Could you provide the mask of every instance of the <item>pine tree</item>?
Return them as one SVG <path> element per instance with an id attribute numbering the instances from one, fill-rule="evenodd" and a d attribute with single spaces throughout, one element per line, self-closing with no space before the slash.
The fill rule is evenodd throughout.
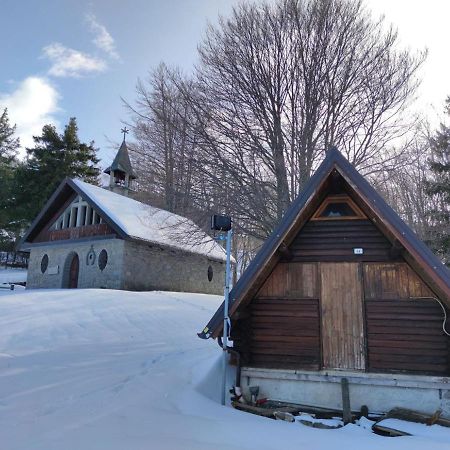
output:
<path id="1" fill-rule="evenodd" d="M 8 113 L 6 107 L 0 117 L 0 164 L 4 164 L 11 162 L 15 158 L 17 154 L 17 150 L 19 146 L 19 139 L 15 136 L 16 126 L 11 126 L 9 122 Z"/>
<path id="2" fill-rule="evenodd" d="M 429 166 L 433 177 L 428 180 L 426 190 L 433 204 L 433 208 L 431 214 L 432 227 L 430 241 L 430 245 L 443 260 L 446 265 L 450 266 L 450 127 L 441 124 L 440 129 L 430 140 L 430 144 L 432 152 L 432 157 L 429 162 Z M 446 101 L 446 114 L 450 116 L 450 96 Z"/>
<path id="3" fill-rule="evenodd" d="M 41 136 L 34 137 L 35 147 L 27 149 L 27 157 L 25 162 L 18 167 L 15 178 L 16 184 L 15 188 L 16 192 L 15 204 L 17 215 L 23 226 L 27 226 L 37 215 L 45 203 L 60 183 L 65 177 L 78 178 L 93 184 L 97 184 L 100 171 L 97 165 L 99 161 L 93 141 L 89 144 L 81 143 L 78 137 L 78 127 L 75 118 L 71 118 L 63 133 L 59 135 L 54 125 L 44 125 Z"/>
<path id="4" fill-rule="evenodd" d="M 16 126 L 11 126 L 9 120 L 7 109 L 5 108 L 0 116 L 0 210 L 0 251 L 10 251 L 13 249 L 16 236 L 15 237 L 13 220 L 14 212 L 10 206 L 10 201 L 13 195 L 13 186 L 14 172 L 17 165 L 16 157 L 19 146 L 19 140 L 15 135 Z"/>

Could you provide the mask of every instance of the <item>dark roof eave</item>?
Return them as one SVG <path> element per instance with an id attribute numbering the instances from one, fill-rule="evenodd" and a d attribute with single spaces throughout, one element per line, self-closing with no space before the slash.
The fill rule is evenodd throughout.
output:
<path id="1" fill-rule="evenodd" d="M 294 201 L 277 228 L 269 237 L 230 293 L 230 311 L 236 301 L 241 301 L 249 285 L 259 271 L 262 265 L 266 263 L 279 246 L 294 220 L 302 211 L 320 184 L 334 168 L 361 194 L 363 198 L 379 217 L 383 218 L 387 226 L 391 229 L 408 252 L 416 259 L 429 269 L 430 277 L 437 276 L 437 281 L 446 286 L 448 293 L 448 298 L 450 302 L 450 271 L 415 234 L 364 178 L 341 154 L 337 149 L 331 149 L 324 160 L 308 183 L 301 195 Z M 206 339 L 220 332 L 223 322 L 224 303 L 222 303 L 204 329 L 197 335 L 201 338 Z"/>
<path id="2" fill-rule="evenodd" d="M 96 209 L 102 216 L 106 222 L 120 237 L 124 239 L 129 237 L 109 216 L 102 207 L 93 200 L 86 192 L 82 191 L 72 179 L 66 177 L 60 184 L 30 226 L 25 234 L 20 241 L 17 246 L 18 249 L 26 248 L 26 245 L 29 244 L 28 239 L 31 234 L 40 223 L 43 218 L 58 197 L 62 192 L 64 188 L 68 186 L 79 195 L 83 196 L 90 205 L 92 207 Z"/>

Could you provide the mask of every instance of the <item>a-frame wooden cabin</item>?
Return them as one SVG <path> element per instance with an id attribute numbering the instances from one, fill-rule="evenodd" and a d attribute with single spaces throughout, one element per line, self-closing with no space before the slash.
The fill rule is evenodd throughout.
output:
<path id="1" fill-rule="evenodd" d="M 298 198 L 294 202 L 279 226 L 267 240 L 255 258 L 230 293 L 231 340 L 240 357 L 242 387 L 259 384 L 261 395 L 280 400 L 339 408 L 341 401 L 340 382 L 343 376 L 349 380 L 352 408 L 358 409 L 365 403 L 371 410 L 384 411 L 395 405 L 433 412 L 439 408 L 450 416 L 450 339 L 443 330 L 444 315 L 450 304 L 450 272 L 343 156 L 336 149 L 332 149 Z M 221 336 L 223 323 L 223 304 L 199 336 L 205 338 Z"/>

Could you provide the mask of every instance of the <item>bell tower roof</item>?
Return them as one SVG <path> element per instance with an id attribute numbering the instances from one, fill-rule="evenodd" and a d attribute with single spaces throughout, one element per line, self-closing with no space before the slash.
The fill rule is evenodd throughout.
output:
<path id="1" fill-rule="evenodd" d="M 127 146 L 125 137 L 129 130 L 128 131 L 126 127 L 121 130 L 124 134 L 122 143 L 112 163 L 108 168 L 104 170 L 104 173 L 109 174 L 113 171 L 123 172 L 124 174 L 128 174 L 130 179 L 136 179 L 136 175 L 133 170 L 130 159 Z"/>
<path id="2" fill-rule="evenodd" d="M 122 195 L 127 196 L 131 195 L 133 191 L 132 186 L 132 181 L 137 178 L 133 170 L 131 163 L 125 138 L 128 131 L 126 127 L 121 130 L 123 134 L 123 141 L 112 163 L 112 164 L 103 172 L 110 175 L 109 180 L 109 186 L 105 188 Z"/>
<path id="3" fill-rule="evenodd" d="M 111 165 L 103 172 L 109 175 L 111 171 L 120 171 L 129 174 L 131 179 L 136 179 L 136 176 L 132 168 L 131 162 L 129 156 L 128 149 L 125 140 L 124 140 L 121 145 Z"/>

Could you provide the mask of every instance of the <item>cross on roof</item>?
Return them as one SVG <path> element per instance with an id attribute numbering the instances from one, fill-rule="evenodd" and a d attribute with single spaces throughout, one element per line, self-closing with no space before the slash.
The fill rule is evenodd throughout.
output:
<path id="1" fill-rule="evenodd" d="M 126 125 L 125 127 L 121 129 L 121 131 L 123 134 L 123 138 L 124 142 L 125 140 L 126 133 L 127 135 L 130 130 L 126 128 Z"/>

